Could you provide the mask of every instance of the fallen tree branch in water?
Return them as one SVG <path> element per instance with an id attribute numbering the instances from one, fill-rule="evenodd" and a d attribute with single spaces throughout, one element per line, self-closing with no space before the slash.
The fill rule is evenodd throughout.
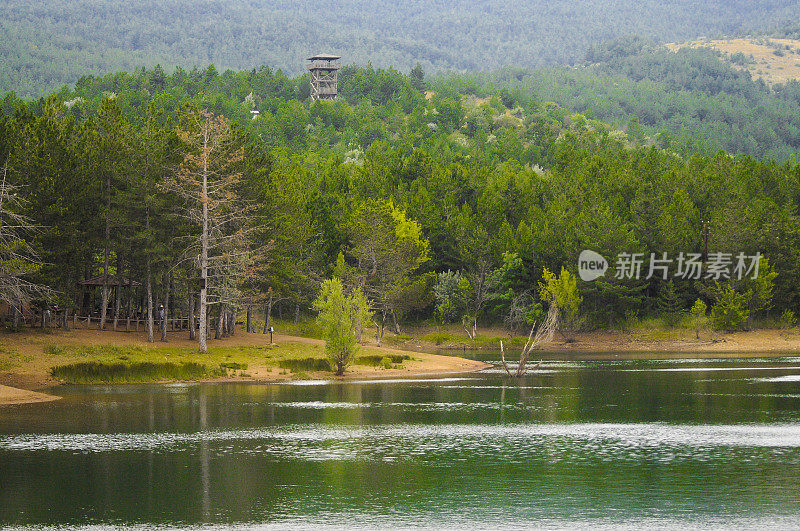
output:
<path id="1" fill-rule="evenodd" d="M 558 328 L 559 318 L 559 310 L 557 305 L 552 303 L 544 320 L 537 330 L 535 322 L 532 327 L 527 340 L 521 352 L 518 366 L 514 376 L 519 377 L 523 376 L 527 371 L 527 364 L 531 351 L 540 344 L 551 340 L 555 332 Z M 506 362 L 503 342 L 502 339 L 500 343 L 501 353 L 501 362 L 508 375 L 513 376 Z M 534 370 L 540 367 L 542 362 L 540 362 L 532 369 Z"/>

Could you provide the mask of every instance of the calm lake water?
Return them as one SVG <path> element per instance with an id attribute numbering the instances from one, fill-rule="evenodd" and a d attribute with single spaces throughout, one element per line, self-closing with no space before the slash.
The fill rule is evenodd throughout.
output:
<path id="1" fill-rule="evenodd" d="M 117 526 L 296 528 L 300 526 L 361 527 L 597 527 L 800 528 L 800 358 L 775 359 L 569 362 L 551 361 L 524 379 L 508 378 L 496 370 L 468 376 L 341 383 L 154 385 L 59 388 L 63 401 L 0 408 L 0 527 Z"/>

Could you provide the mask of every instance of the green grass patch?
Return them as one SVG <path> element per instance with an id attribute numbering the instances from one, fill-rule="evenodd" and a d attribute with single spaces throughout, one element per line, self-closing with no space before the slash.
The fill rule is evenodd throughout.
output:
<path id="1" fill-rule="evenodd" d="M 324 333 L 321 327 L 317 324 L 314 318 L 302 317 L 296 325 L 292 319 L 285 320 L 275 319 L 271 319 L 271 326 L 275 329 L 275 333 L 279 334 L 317 339 L 323 339 Z M 260 333 L 263 329 L 263 320 L 256 322 L 256 330 Z"/>
<path id="2" fill-rule="evenodd" d="M 129 363 L 115 362 L 110 363 L 93 361 L 75 363 L 54 367 L 51 371 L 51 375 L 68 383 L 128 383 L 167 380 L 195 380 L 211 376 L 220 376 L 226 374 L 223 369 L 209 371 L 206 365 L 193 362 L 174 363 L 170 362 L 133 362 Z"/>
<path id="3" fill-rule="evenodd" d="M 463 339 L 465 337 L 461 336 L 457 337 L 449 333 L 443 333 L 432 333 L 423 335 L 420 339 L 424 341 L 433 343 L 438 346 L 455 341 Z"/>
<path id="4" fill-rule="evenodd" d="M 410 355 L 400 354 L 383 355 L 377 354 L 375 355 L 357 356 L 353 364 L 377 367 L 379 366 L 384 367 L 388 364 L 389 366 L 402 364 L 404 361 L 412 359 Z"/>
<path id="5" fill-rule="evenodd" d="M 223 362 L 219 364 L 220 368 L 224 369 L 235 370 L 245 370 L 249 367 L 246 363 L 230 362 Z"/>
<path id="6" fill-rule="evenodd" d="M 331 369 L 330 365 L 327 359 L 323 358 L 318 358 L 309 357 L 305 358 L 289 358 L 279 360 L 278 365 L 280 368 L 287 369 L 294 373 L 302 371 L 330 371 Z"/>
<path id="7" fill-rule="evenodd" d="M 33 356 L 20 354 L 17 350 L 13 348 L 0 346 L 0 371 L 4 371 L 12 369 L 23 363 L 29 362 L 33 360 Z"/>
<path id="8" fill-rule="evenodd" d="M 48 344 L 43 347 L 43 351 L 47 354 L 52 356 L 67 355 L 68 351 L 66 347 L 62 345 L 52 344 Z"/>

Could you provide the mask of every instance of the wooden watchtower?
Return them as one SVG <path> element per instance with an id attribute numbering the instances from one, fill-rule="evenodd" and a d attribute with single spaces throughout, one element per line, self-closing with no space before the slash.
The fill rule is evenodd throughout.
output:
<path id="1" fill-rule="evenodd" d="M 310 85 L 311 89 L 310 94 L 311 101 L 315 101 L 319 99 L 326 100 L 335 100 L 337 95 L 338 71 L 341 67 L 339 62 L 340 56 L 325 54 L 319 54 L 308 58 L 307 67 L 311 74 Z"/>

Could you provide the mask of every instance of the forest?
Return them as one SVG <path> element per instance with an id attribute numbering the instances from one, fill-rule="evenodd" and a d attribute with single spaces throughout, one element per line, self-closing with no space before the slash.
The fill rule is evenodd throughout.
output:
<path id="1" fill-rule="evenodd" d="M 84 74 L 98 75 L 160 64 L 170 73 L 176 65 L 188 70 L 213 63 L 221 69 L 249 69 L 265 63 L 292 75 L 301 73 L 305 56 L 323 51 L 342 55 L 349 62 L 409 70 L 417 61 L 429 72 L 450 70 L 486 72 L 509 66 L 535 68 L 550 65 L 582 65 L 587 50 L 600 42 L 628 35 L 639 35 L 661 43 L 690 40 L 701 36 L 730 35 L 783 30 L 785 21 L 796 22 L 800 1 L 707 2 L 698 0 L 594 0 L 578 2 L 567 0 L 461 0 L 445 2 L 422 2 L 411 0 L 390 3 L 348 0 L 331 2 L 260 0 L 220 0 L 186 1 L 56 0 L 47 2 L 8 0 L 0 3 L 0 92 L 12 90 L 25 97 L 37 97 L 76 81 Z"/>
<path id="2" fill-rule="evenodd" d="M 589 248 L 612 260 L 621 253 L 702 253 L 706 234 L 710 253 L 762 255 L 759 279 L 703 278 L 686 280 L 605 277 L 591 282 L 577 281 L 581 309 L 567 327 L 587 329 L 616 326 L 635 315 L 682 316 L 699 301 L 713 310 L 719 326 L 734 330 L 780 314 L 790 322 L 800 300 L 800 167 L 794 162 L 719 153 L 684 155 L 548 101 L 514 97 L 507 89 L 482 97 L 428 84 L 420 67 L 409 73 L 349 65 L 341 71 L 339 100 L 309 103 L 307 77 L 291 78 L 267 68 L 221 73 L 211 66 L 166 75 L 160 67 L 97 77 L 87 76 L 45 99 L 23 100 L 9 93 L 0 104 L 0 162 L 3 184 L 0 296 L 9 308 L 57 305 L 64 311 L 101 313 L 108 324 L 136 312 L 151 314 L 159 304 L 170 314 L 192 314 L 203 281 L 212 313 L 233 318 L 247 309 L 271 312 L 275 304 L 308 314 L 323 280 L 336 276 L 366 296 L 380 326 L 400 330 L 406 323 L 424 320 L 503 326 L 518 331 L 541 309 L 538 290 L 545 270 L 575 274 L 579 252 Z M 205 273 L 201 274 L 199 177 L 201 166 L 210 175 Z M 88 300 L 81 280 L 103 277 L 102 295 Z M 110 302 L 114 279 L 119 277 L 121 296 Z"/>
<path id="3" fill-rule="evenodd" d="M 743 153 L 758 158 L 789 160 L 800 151 L 800 85 L 797 81 L 771 86 L 760 80 L 753 80 L 748 72 L 737 69 L 717 52 L 707 48 L 684 48 L 675 52 L 642 37 L 626 37 L 602 43 L 587 50 L 586 65 L 574 68 L 556 67 L 541 69 L 505 68 L 491 74 L 466 73 L 441 75 L 434 84 L 438 87 L 455 87 L 459 92 L 486 95 L 504 90 L 515 100 L 553 101 L 566 108 L 611 124 L 633 136 L 646 136 L 686 156 L 699 152 L 710 155 L 722 150 L 735 154 Z"/>

